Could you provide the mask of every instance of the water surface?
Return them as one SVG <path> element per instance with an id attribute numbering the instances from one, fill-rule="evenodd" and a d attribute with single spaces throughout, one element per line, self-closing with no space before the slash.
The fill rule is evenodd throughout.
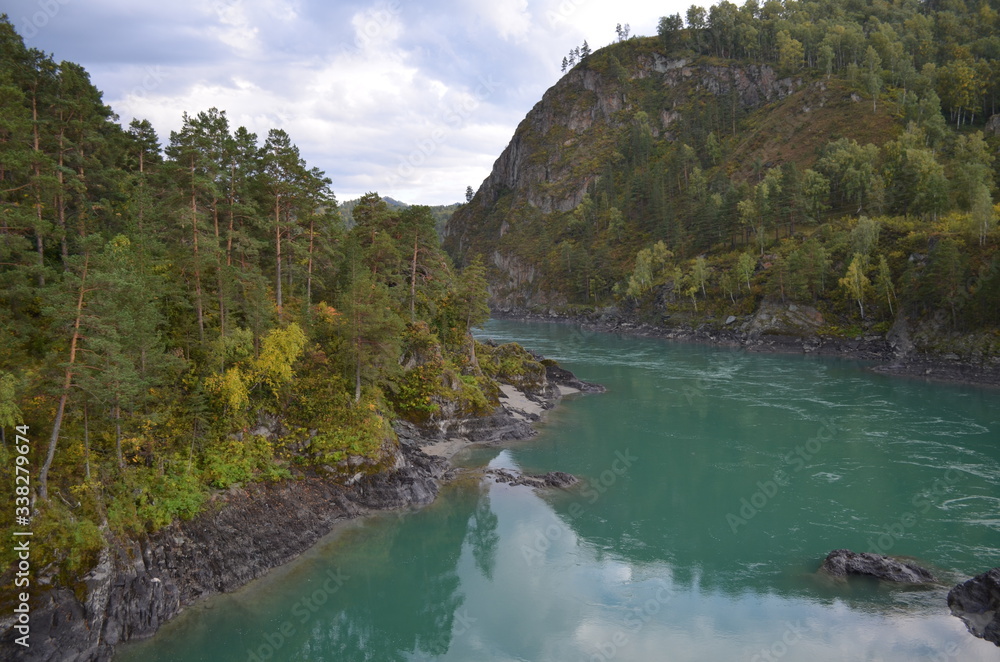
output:
<path id="1" fill-rule="evenodd" d="M 455 460 L 466 466 L 505 466 L 531 472 L 561 470 L 581 476 L 583 484 L 568 491 L 537 492 L 467 478 L 446 487 L 435 504 L 418 511 L 382 515 L 344 527 L 301 559 L 231 595 L 220 596 L 189 609 L 150 641 L 123 647 L 118 661 L 352 660 L 640 661 L 659 660 L 970 660 L 997 660 L 998 648 L 968 634 L 944 603 L 950 585 L 1000 564 L 1000 420 L 997 390 L 889 378 L 867 372 L 861 363 L 815 357 L 758 355 L 716 347 L 589 333 L 567 325 L 492 322 L 482 334 L 504 341 L 514 340 L 559 360 L 582 378 L 606 384 L 607 394 L 572 396 L 551 413 L 537 438 L 499 448 L 469 450 Z M 943 577 L 940 585 L 918 589 L 864 582 L 832 582 L 814 573 L 827 552 L 840 547 L 914 557 Z"/>

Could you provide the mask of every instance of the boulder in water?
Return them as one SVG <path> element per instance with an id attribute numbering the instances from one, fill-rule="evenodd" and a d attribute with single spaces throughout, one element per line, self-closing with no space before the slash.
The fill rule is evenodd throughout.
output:
<path id="1" fill-rule="evenodd" d="M 518 472 L 501 468 L 487 469 L 485 473 L 492 476 L 497 483 L 504 483 L 514 486 L 526 486 L 534 488 L 560 488 L 564 489 L 578 482 L 576 477 L 568 473 L 556 471 L 538 475 L 523 475 Z"/>
<path id="2" fill-rule="evenodd" d="M 1000 566 L 951 588 L 947 600 L 952 614 L 962 619 L 972 634 L 1000 646 Z"/>
<path id="3" fill-rule="evenodd" d="M 922 567 L 883 555 L 865 552 L 859 553 L 844 549 L 838 549 L 829 553 L 821 567 L 825 571 L 834 577 L 867 576 L 882 580 L 903 583 L 926 583 L 935 581 L 934 575 Z"/>

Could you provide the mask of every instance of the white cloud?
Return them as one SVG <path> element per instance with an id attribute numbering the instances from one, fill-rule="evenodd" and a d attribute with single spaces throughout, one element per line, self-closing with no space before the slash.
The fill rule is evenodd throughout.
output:
<path id="1" fill-rule="evenodd" d="M 653 6 L 642 0 L 622 0 L 613 4 L 589 0 L 493 0 L 485 4 L 466 0 L 432 0 L 419 4 L 393 0 L 347 0 L 330 3 L 323 0 L 183 0 L 169 4 L 97 0 L 67 3 L 28 44 L 84 65 L 124 123 L 135 117 L 150 119 L 166 143 L 170 131 L 180 128 L 182 112 L 193 114 L 213 106 L 226 110 L 232 126 L 245 125 L 263 139 L 271 127 L 286 129 L 310 165 L 327 171 L 341 200 L 372 190 L 414 203 L 445 203 L 460 200 L 466 185 L 478 186 L 512 136 L 517 124 L 559 75 L 560 58 L 586 38 L 595 49 L 613 40 L 616 22 L 630 22 L 635 33 L 653 34 L 659 14 L 685 11 L 686 1 Z M 8 0 L 8 13 L 16 19 L 37 10 L 37 0 Z"/>
<path id="2" fill-rule="evenodd" d="M 208 34 L 230 47 L 237 53 L 251 55 L 257 51 L 259 46 L 257 38 L 259 31 L 252 23 L 247 11 L 246 5 L 242 2 L 225 2 L 220 0 L 207 6 L 210 12 L 214 13 L 215 22 L 208 24 Z"/>
<path id="3" fill-rule="evenodd" d="M 528 34 L 532 26 L 533 20 L 531 14 L 528 10 L 528 0 L 491 0 L 485 3 L 479 2 L 475 3 L 478 12 L 492 22 L 501 38 L 508 40 L 523 40 Z"/>
<path id="4" fill-rule="evenodd" d="M 353 46 L 359 50 L 373 57 L 379 57 L 384 49 L 392 47 L 395 41 L 401 36 L 403 30 L 399 5 L 390 3 L 360 11 L 354 14 L 351 20 L 351 24 L 354 29 L 354 41 Z"/>

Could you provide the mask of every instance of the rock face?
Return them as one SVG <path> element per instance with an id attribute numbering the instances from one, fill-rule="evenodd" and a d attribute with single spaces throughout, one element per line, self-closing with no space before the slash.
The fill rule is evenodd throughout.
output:
<path id="1" fill-rule="evenodd" d="M 667 57 L 646 47 L 636 56 L 623 46 L 610 46 L 606 51 L 573 68 L 551 87 L 521 122 L 471 202 L 458 209 L 445 228 L 444 245 L 451 255 L 460 259 L 469 251 L 487 256 L 491 262 L 491 296 L 498 305 L 522 303 L 560 305 L 567 302 L 540 280 L 537 261 L 501 238 L 518 225 L 542 220 L 543 215 L 574 210 L 583 200 L 588 188 L 606 172 L 605 165 L 614 161 L 617 148 L 613 137 L 621 128 L 630 125 L 641 108 L 647 115 L 651 135 L 661 140 L 674 141 L 685 116 L 676 108 L 688 98 L 712 96 L 745 111 L 789 96 L 802 87 L 799 79 L 781 78 L 767 65 L 726 66 Z M 653 111 L 644 95 L 655 89 L 658 109 Z M 610 66 L 604 61 L 610 58 L 619 64 Z"/>
<path id="2" fill-rule="evenodd" d="M 962 619 L 971 633 L 976 636 L 992 642 L 1000 648 L 1000 566 L 953 587 L 948 595 L 948 603 L 952 614 Z"/>
<path id="3" fill-rule="evenodd" d="M 438 481 L 447 469 L 446 463 L 404 443 L 391 470 L 361 478 L 348 487 L 318 475 L 276 484 L 255 484 L 240 490 L 231 491 L 193 520 L 175 523 L 147 538 L 104 550 L 95 568 L 82 578 L 86 597 L 82 602 L 71 589 L 55 588 L 42 595 L 31 611 L 31 648 L 24 650 L 13 644 L 12 622 L 7 613 L 1 622 L 0 659 L 15 659 L 27 662 L 85 662 L 111 659 L 114 647 L 121 642 L 148 637 L 185 607 L 205 596 L 235 590 L 277 566 L 290 561 L 332 530 L 336 522 L 372 511 L 430 503 L 438 494 Z"/>
<path id="4" fill-rule="evenodd" d="M 936 580 L 933 574 L 921 567 L 886 556 L 864 552 L 858 553 L 843 549 L 839 549 L 829 553 L 821 567 L 822 570 L 835 577 L 866 576 L 885 581 L 916 584 L 932 582 Z"/>
<path id="5" fill-rule="evenodd" d="M 1000 136 L 1000 114 L 995 114 L 990 117 L 984 129 L 984 133 L 989 134 Z"/>

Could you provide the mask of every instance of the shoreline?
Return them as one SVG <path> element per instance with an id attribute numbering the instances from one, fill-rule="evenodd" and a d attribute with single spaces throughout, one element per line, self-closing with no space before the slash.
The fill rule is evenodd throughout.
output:
<path id="1" fill-rule="evenodd" d="M 397 420 L 395 427 L 399 441 L 385 470 L 358 478 L 334 477 L 314 469 L 278 483 L 253 483 L 213 495 L 204 511 L 188 521 L 177 521 L 142 539 L 117 540 L 102 550 L 96 564 L 70 587 L 53 584 L 32 603 L 32 645 L 26 650 L 14 644 L 11 617 L 0 619 L 5 632 L 0 641 L 0 658 L 37 662 L 72 659 L 76 662 L 112 662 L 117 645 L 149 638 L 183 611 L 215 595 L 234 592 L 302 556 L 345 525 L 367 516 L 422 507 L 434 503 L 442 486 L 459 477 L 450 459 L 469 445 L 491 445 L 530 438 L 538 434 L 533 425 L 568 394 L 585 391 L 598 392 L 604 388 L 577 380 L 569 371 L 548 365 L 543 387 L 529 393 L 504 384 L 502 402 L 489 417 L 444 421 L 436 432 Z"/>
<path id="2" fill-rule="evenodd" d="M 558 313 L 540 313 L 517 309 L 493 310 L 493 319 L 528 322 L 539 322 L 576 325 L 588 331 L 737 348 L 749 352 L 827 356 L 873 362 L 865 369 L 887 376 L 983 387 L 1000 387 L 1000 361 L 992 363 L 963 361 L 957 354 L 926 354 L 915 349 L 909 339 L 905 325 L 895 325 L 887 334 L 871 334 L 855 339 L 818 335 L 798 335 L 790 333 L 753 333 L 708 323 L 693 327 L 689 325 L 666 326 L 639 321 L 623 315 L 593 314 L 570 315 Z"/>

